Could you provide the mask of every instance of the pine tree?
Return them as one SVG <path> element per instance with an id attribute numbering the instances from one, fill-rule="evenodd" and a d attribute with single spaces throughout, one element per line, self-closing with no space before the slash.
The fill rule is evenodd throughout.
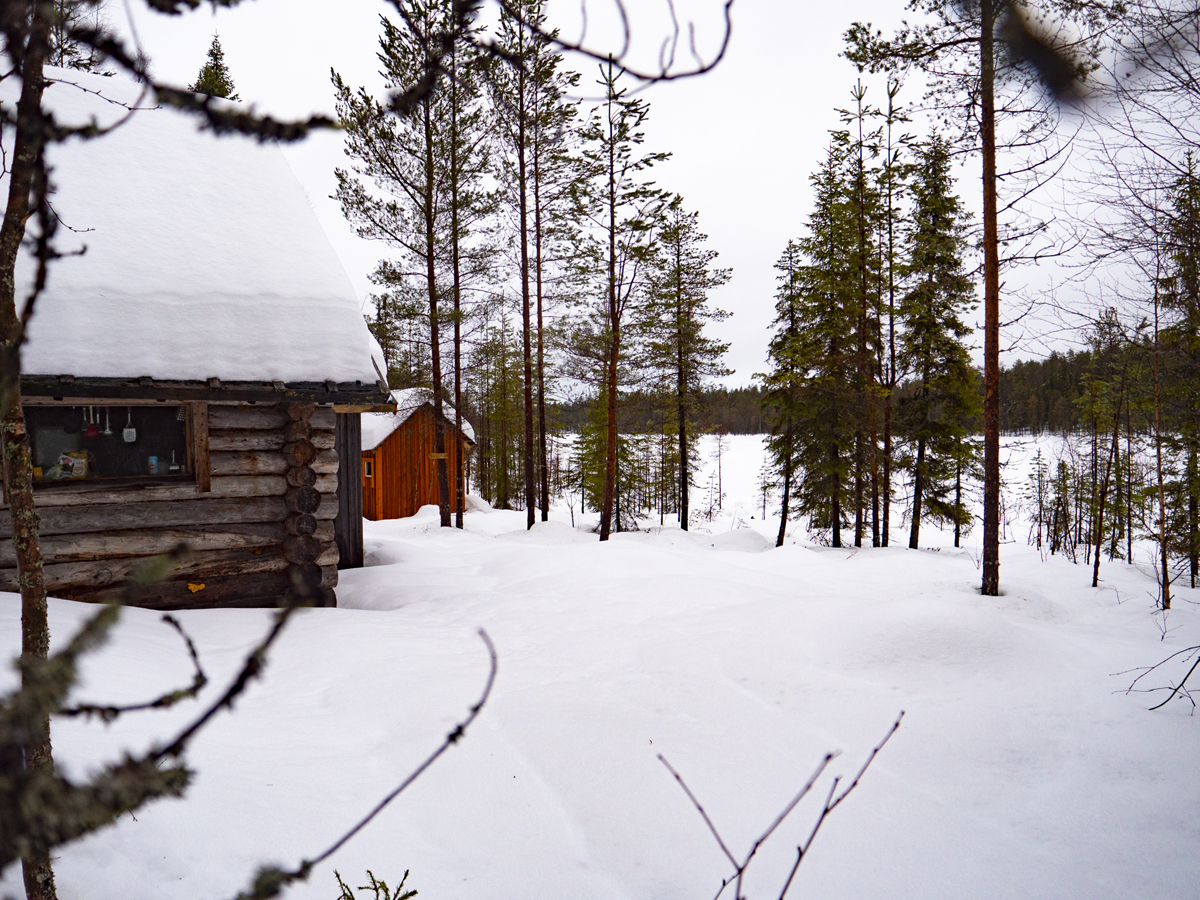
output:
<path id="1" fill-rule="evenodd" d="M 696 394 L 703 389 L 706 380 L 732 374 L 720 361 L 730 346 L 704 334 L 705 323 L 725 320 L 730 313 L 707 306 L 708 292 L 728 282 L 731 270 L 711 267 L 718 253 L 703 246 L 708 237 L 697 230 L 698 214 L 685 212 L 678 194 L 669 203 L 649 263 L 646 298 L 639 309 L 637 326 L 646 345 L 645 362 L 654 373 L 657 388 L 673 393 L 672 416 L 677 432 L 678 480 L 680 524 L 687 531 L 689 508 L 688 488 L 697 463 L 693 440 L 696 430 Z"/>
<path id="2" fill-rule="evenodd" d="M 963 270 L 963 254 L 966 244 L 965 215 L 953 191 L 948 145 L 936 134 L 920 151 L 912 186 L 913 212 L 904 242 L 907 259 L 905 276 L 911 286 L 900 302 L 899 314 L 903 325 L 899 361 L 913 381 L 911 395 L 902 398 L 897 409 L 897 426 L 912 448 L 913 501 L 909 548 L 918 548 L 920 523 L 927 518 L 963 525 L 971 519 L 957 489 L 959 472 L 970 468 L 976 451 L 970 439 L 979 405 L 969 352 L 963 340 L 971 333 L 960 316 L 973 306 L 973 286 Z"/>
<path id="3" fill-rule="evenodd" d="M 436 423 L 434 445 L 442 527 L 452 527 L 450 481 L 446 459 L 447 423 L 443 410 L 442 330 L 445 314 L 438 308 L 454 278 L 443 271 L 457 233 L 450 214 L 455 205 L 446 169 L 452 156 L 453 114 L 445 91 L 436 90 L 418 100 L 411 116 L 395 117 L 364 89 L 351 90 L 336 72 L 333 76 L 338 114 L 346 135 L 346 153 L 354 162 L 351 170 L 336 169 L 337 187 L 335 194 L 344 215 L 362 237 L 384 241 L 401 253 L 401 262 L 382 261 L 373 276 L 377 284 L 392 285 L 412 278 L 423 286 L 429 330 L 430 372 Z M 438 0 L 413 0 L 401 4 L 402 28 L 381 16 L 380 59 L 387 89 L 403 91 L 426 75 L 428 43 L 434 35 L 450 33 L 453 16 L 451 6 Z"/>
<path id="4" fill-rule="evenodd" d="M 644 280 L 645 265 L 664 197 L 646 178 L 646 170 L 670 156 L 664 153 L 639 154 L 644 135 L 641 129 L 650 108 L 643 99 L 629 96 L 627 88 L 618 84 L 622 74 L 611 61 L 601 67 L 599 82 L 605 96 L 582 131 L 584 172 L 588 180 L 575 185 L 579 210 L 597 236 L 590 246 L 594 282 L 600 290 L 597 298 L 606 352 L 602 395 L 606 404 L 605 495 L 601 512 L 600 541 L 608 540 L 612 525 L 617 479 L 618 422 L 617 413 L 620 369 L 624 350 L 622 343 L 624 318 Z"/>
<path id="5" fill-rule="evenodd" d="M 191 91 L 235 101 L 241 99 L 236 92 L 235 87 L 224 60 L 224 54 L 218 35 L 214 34 L 207 56 L 207 62 L 200 68 L 196 81 L 188 87 Z"/>

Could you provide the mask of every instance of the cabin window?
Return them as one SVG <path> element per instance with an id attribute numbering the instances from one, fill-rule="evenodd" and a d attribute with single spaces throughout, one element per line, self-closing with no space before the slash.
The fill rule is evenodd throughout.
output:
<path id="1" fill-rule="evenodd" d="M 373 460 L 364 460 L 363 462 L 364 478 L 373 478 Z"/>
<path id="2" fill-rule="evenodd" d="M 157 404 L 151 405 L 45 406 L 27 405 L 24 412 L 32 450 L 35 482 L 40 485 L 97 482 L 128 483 L 149 480 L 193 480 L 189 450 L 189 417 L 184 404 Z"/>

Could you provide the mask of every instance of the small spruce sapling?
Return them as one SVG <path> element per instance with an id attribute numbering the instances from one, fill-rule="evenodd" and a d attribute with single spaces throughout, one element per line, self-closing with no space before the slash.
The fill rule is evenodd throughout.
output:
<path id="1" fill-rule="evenodd" d="M 373 890 L 373 900 L 408 900 L 419 893 L 415 890 L 403 890 L 410 872 L 406 870 L 400 882 L 394 890 L 390 889 L 386 882 L 377 879 L 371 871 L 367 870 L 369 884 L 359 886 L 358 891 Z M 349 886 L 342 879 L 339 872 L 335 871 L 335 877 L 341 890 L 341 894 L 336 900 L 356 900 L 355 895 Z"/>
<path id="2" fill-rule="evenodd" d="M 240 100 L 224 60 L 224 54 L 218 37 L 215 33 L 207 55 L 207 62 L 200 68 L 196 81 L 188 87 L 193 92 L 222 98 L 234 101 Z"/>

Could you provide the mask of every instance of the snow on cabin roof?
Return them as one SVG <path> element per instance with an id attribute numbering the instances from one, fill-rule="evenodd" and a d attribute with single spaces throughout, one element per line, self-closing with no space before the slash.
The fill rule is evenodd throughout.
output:
<path id="1" fill-rule="evenodd" d="M 87 251 L 52 263 L 47 290 L 40 296 L 22 357 L 25 374 L 194 380 L 378 382 L 372 358 L 386 371 L 382 353 L 366 327 L 359 299 L 278 145 L 236 136 L 219 137 L 199 130 L 196 119 L 169 109 L 157 109 L 136 83 L 50 68 L 45 100 L 61 124 L 112 123 L 134 106 L 138 110 L 110 134 L 91 141 L 72 140 L 46 149 L 54 186 L 53 206 L 62 223 L 56 239 L 60 252 Z M 18 304 L 32 282 L 33 262 L 26 252 L 18 272 Z M 0 100 L 11 115 L 19 86 L 15 78 L 0 83 Z"/>
<path id="2" fill-rule="evenodd" d="M 422 388 L 414 388 L 393 391 L 390 396 L 396 405 L 396 413 L 362 413 L 362 450 L 367 451 L 375 449 L 419 409 L 426 404 L 432 405 L 433 399 L 432 391 Z M 462 433 L 474 443 L 475 435 L 472 425 L 464 418 L 462 424 Z M 451 422 L 454 417 L 454 408 L 448 403 L 443 402 L 443 412 Z"/>

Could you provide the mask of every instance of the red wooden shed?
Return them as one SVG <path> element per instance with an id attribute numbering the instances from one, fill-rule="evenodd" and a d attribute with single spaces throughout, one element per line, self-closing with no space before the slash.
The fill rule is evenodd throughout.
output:
<path id="1" fill-rule="evenodd" d="M 367 413 L 362 415 L 362 455 L 363 515 L 370 520 L 390 519 L 411 516 L 423 505 L 439 503 L 435 447 L 435 413 L 431 392 L 423 389 L 393 391 L 392 397 L 398 407 L 395 413 Z M 475 445 L 473 429 L 464 419 L 462 432 L 455 432 L 453 408 L 443 403 L 446 420 L 446 451 L 449 480 L 453 484 L 460 452 L 464 458 L 464 481 L 462 495 L 466 495 L 467 483 L 465 459 Z"/>

